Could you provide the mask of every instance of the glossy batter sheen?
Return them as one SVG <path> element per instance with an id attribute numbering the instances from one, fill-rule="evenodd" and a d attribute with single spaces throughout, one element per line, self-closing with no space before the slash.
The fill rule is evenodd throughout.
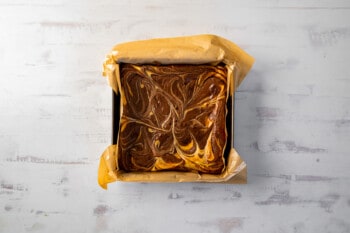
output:
<path id="1" fill-rule="evenodd" d="M 158 171 L 163 170 L 196 171 L 203 173 L 221 173 L 225 166 L 223 156 L 227 135 L 225 118 L 226 120 L 227 72 L 225 66 L 195 65 L 141 65 L 121 64 L 121 85 L 122 113 L 118 140 L 119 168 L 128 171 Z"/>

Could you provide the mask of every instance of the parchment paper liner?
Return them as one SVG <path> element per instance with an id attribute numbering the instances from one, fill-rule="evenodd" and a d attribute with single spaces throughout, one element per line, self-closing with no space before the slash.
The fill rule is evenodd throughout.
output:
<path id="1" fill-rule="evenodd" d="M 254 59 L 235 44 L 223 38 L 213 35 L 199 35 L 195 36 L 157 39 L 130 42 L 116 45 L 107 56 L 103 66 L 103 75 L 107 76 L 109 84 L 118 95 L 120 82 L 119 63 L 146 64 L 207 64 L 216 65 L 220 63 L 225 63 L 228 70 L 228 89 L 229 95 L 233 97 L 233 93 L 243 80 L 253 65 Z M 108 183 L 116 181 L 141 182 L 214 182 L 237 183 L 246 183 L 247 179 L 247 174 L 246 165 L 233 147 L 230 152 L 226 160 L 226 167 L 222 174 L 217 175 L 207 174 L 200 174 L 193 172 L 160 171 L 156 172 L 126 172 L 118 169 L 118 154 L 117 145 L 110 145 L 103 153 L 100 160 L 100 164 L 98 172 L 98 182 L 102 188 L 106 189 Z"/>

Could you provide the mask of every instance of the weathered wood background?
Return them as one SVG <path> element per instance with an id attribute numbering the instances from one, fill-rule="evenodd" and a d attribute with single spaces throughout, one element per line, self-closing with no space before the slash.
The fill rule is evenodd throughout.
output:
<path id="1" fill-rule="evenodd" d="M 264 232 L 275 233 L 350 232 L 350 1 L 332 0 L 285 1 L 273 0 L 162 1 L 64 0 L 0 0 L 0 233 L 43 232 L 147 232 L 206 232 Z M 167 184 L 113 183 L 106 192 L 97 186 L 96 175 L 100 155 L 110 142 L 111 128 L 111 90 L 101 75 L 101 65 L 105 55 L 114 44 L 132 40 L 195 34 L 210 33 L 220 35 L 237 43 L 256 58 L 256 64 L 236 94 L 235 146 L 247 163 L 249 185 L 197 184 Z"/>

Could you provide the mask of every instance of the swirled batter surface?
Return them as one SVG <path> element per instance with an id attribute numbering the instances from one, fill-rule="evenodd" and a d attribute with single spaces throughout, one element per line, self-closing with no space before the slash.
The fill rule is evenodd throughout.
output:
<path id="1" fill-rule="evenodd" d="M 118 142 L 119 168 L 126 171 L 159 171 L 164 170 L 193 171 L 216 174 L 221 173 L 225 166 L 223 155 L 227 139 L 226 122 L 227 72 L 225 66 L 195 65 L 144 65 L 122 64 L 120 73 L 122 114 L 121 116 Z"/>

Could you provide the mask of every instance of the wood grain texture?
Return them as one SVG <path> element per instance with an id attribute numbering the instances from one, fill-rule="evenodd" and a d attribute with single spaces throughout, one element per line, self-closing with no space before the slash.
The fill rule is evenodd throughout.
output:
<path id="1" fill-rule="evenodd" d="M 346 0 L 279 1 L 275 0 L 159 1 L 117 1 L 107 0 L 97 1 L 35 0 L 30 2 L 22 0 L 1 0 L 0 6 L 0 233 L 37 232 L 201 232 L 278 232 L 289 233 L 350 232 L 350 151 L 349 146 L 350 130 L 350 2 Z M 110 142 L 111 132 L 111 92 L 101 74 L 102 62 L 105 55 L 114 44 L 132 40 L 195 34 L 215 33 L 235 42 L 256 58 L 256 65 L 236 93 L 235 147 L 248 164 L 248 185 L 212 184 L 169 184 L 113 183 L 106 192 L 98 187 L 96 179 L 99 155 Z"/>

